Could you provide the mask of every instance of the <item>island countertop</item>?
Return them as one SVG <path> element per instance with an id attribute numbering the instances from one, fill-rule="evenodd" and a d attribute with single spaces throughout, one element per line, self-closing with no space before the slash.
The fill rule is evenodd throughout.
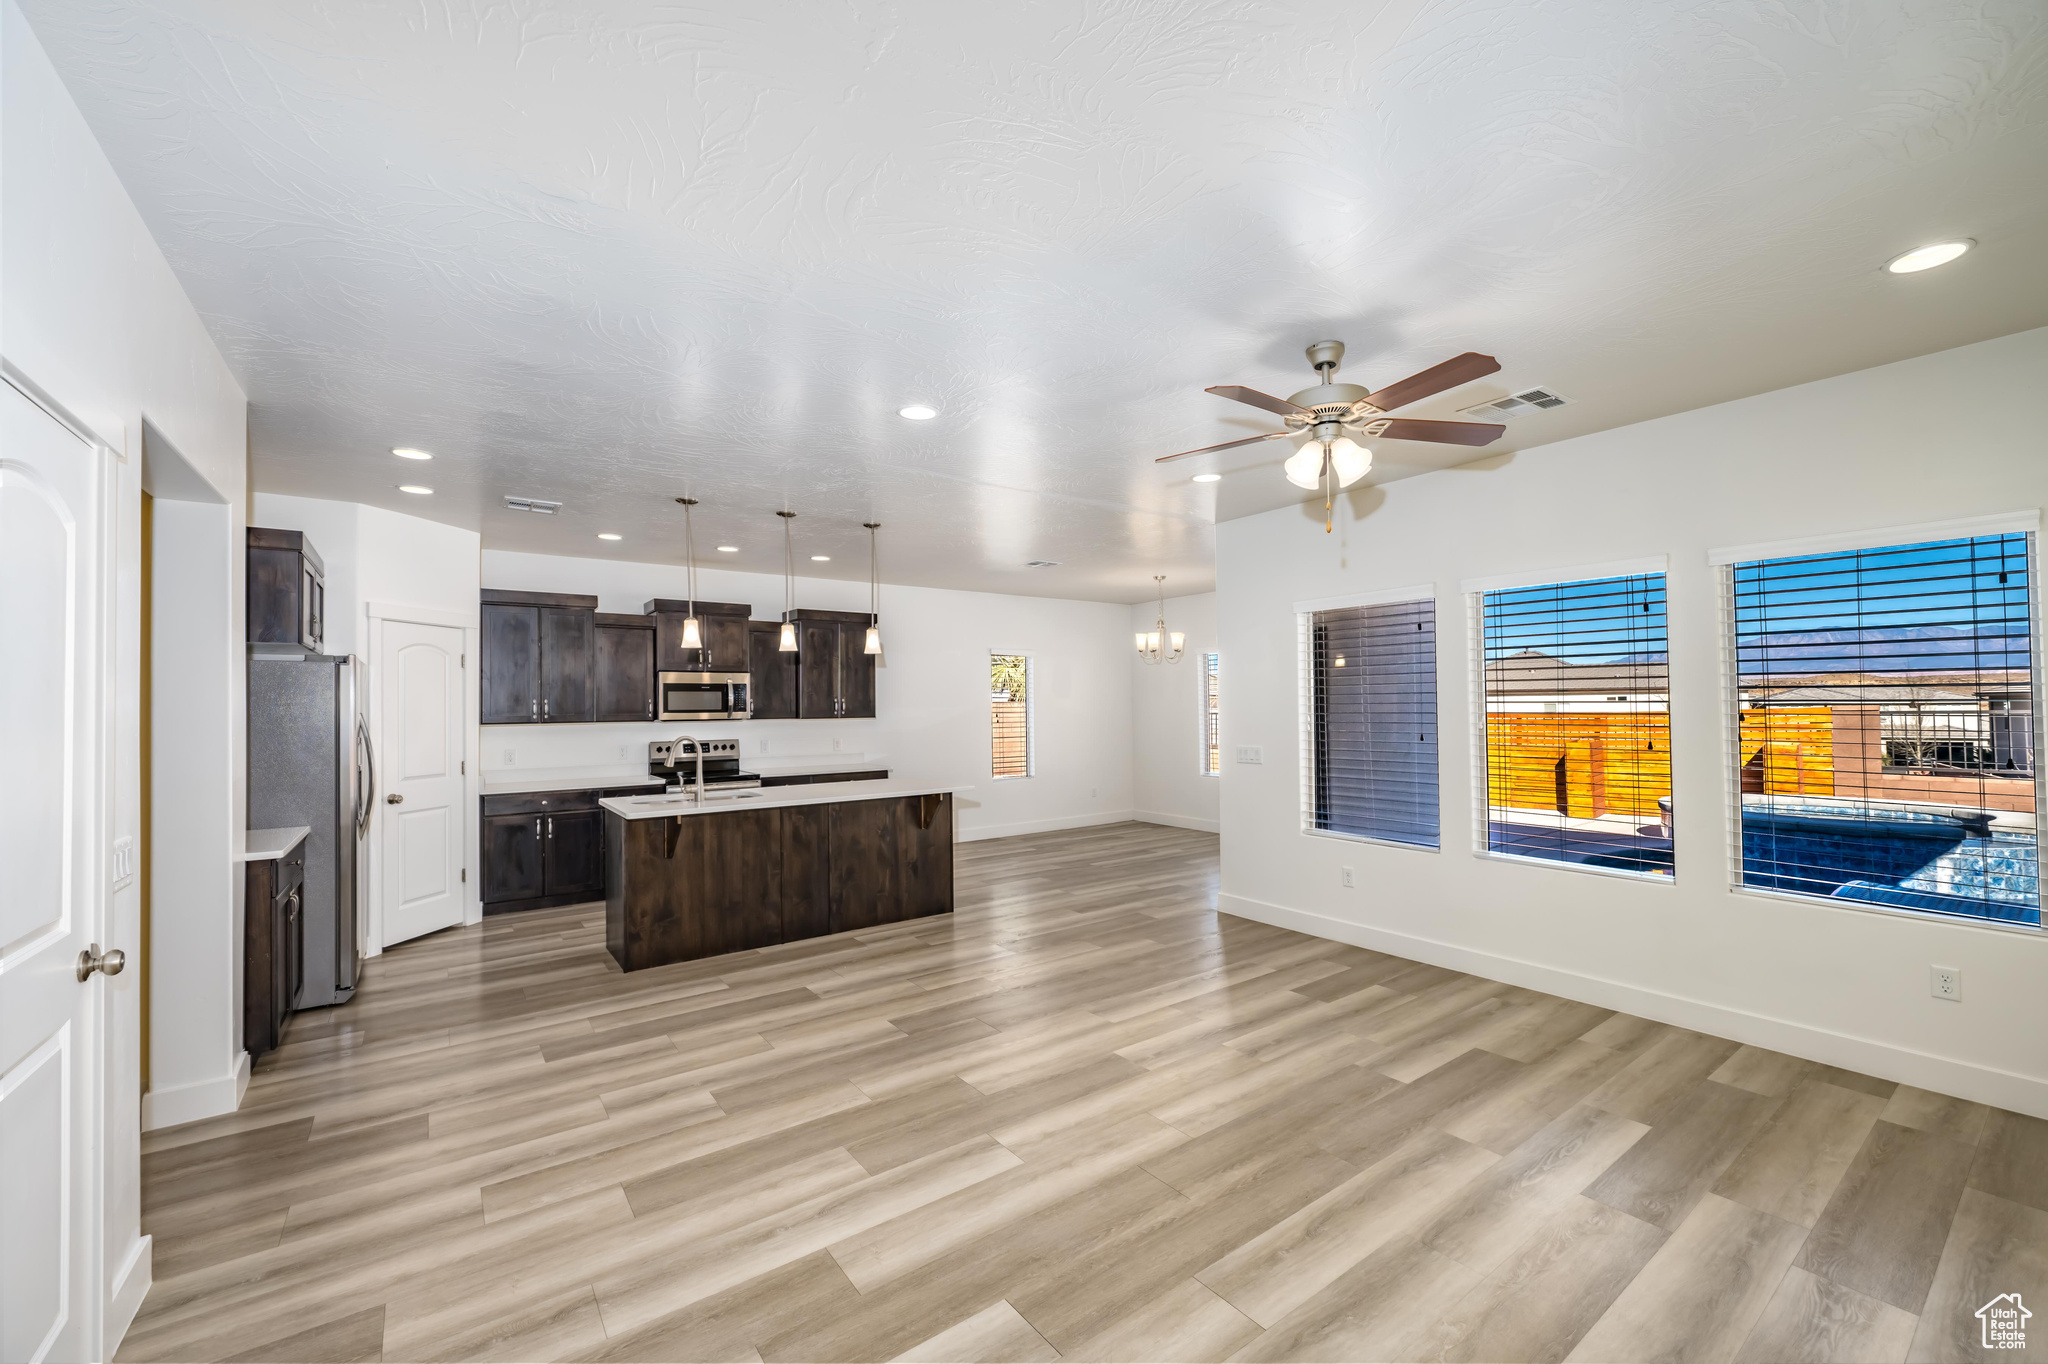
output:
<path id="1" fill-rule="evenodd" d="M 918 782 L 903 780 L 871 780 L 710 792 L 699 806 L 688 793 L 604 798 L 599 803 L 602 808 L 629 821 L 737 811 L 770 809 L 965 792 L 973 787 L 943 782 Z"/>

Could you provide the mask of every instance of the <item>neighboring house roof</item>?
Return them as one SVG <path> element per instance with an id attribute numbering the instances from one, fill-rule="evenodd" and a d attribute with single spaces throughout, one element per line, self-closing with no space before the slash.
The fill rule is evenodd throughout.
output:
<path id="1" fill-rule="evenodd" d="M 1527 695 L 1662 693 L 1668 689 L 1668 664 L 1661 658 L 1638 661 L 1578 664 L 1535 650 L 1526 650 L 1487 662 L 1486 671 L 1488 696 Z"/>
<path id="2" fill-rule="evenodd" d="M 1911 702 L 1976 705 L 1979 698 L 1974 691 L 1911 685 L 1874 684 L 1869 685 L 1799 686 L 1770 689 L 1767 696 L 1758 699 L 1772 705 L 1791 704 L 1899 704 Z M 1745 686 L 1744 692 L 1764 690 Z"/>

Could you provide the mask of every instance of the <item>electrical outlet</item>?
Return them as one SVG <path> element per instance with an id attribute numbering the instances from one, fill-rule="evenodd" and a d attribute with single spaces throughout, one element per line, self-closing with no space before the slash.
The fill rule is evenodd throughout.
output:
<path id="1" fill-rule="evenodd" d="M 1960 969 L 1955 967 L 1932 965 L 1930 969 L 1930 992 L 1932 997 L 1959 1002 L 1961 997 Z"/>
<path id="2" fill-rule="evenodd" d="M 618 759 L 625 760 L 629 758 L 629 745 L 618 745 Z"/>
<path id="3" fill-rule="evenodd" d="M 1091 799 L 1099 798 L 1099 788 L 1095 787 L 1091 787 L 1090 792 Z"/>
<path id="4" fill-rule="evenodd" d="M 1263 761 L 1262 748 L 1258 746 L 1241 745 L 1236 748 L 1236 760 L 1238 764 L 1251 765 L 1261 765 Z"/>
<path id="5" fill-rule="evenodd" d="M 1355 888 L 1354 869 L 1349 866 L 1345 866 L 1341 869 L 1341 885 L 1345 888 Z"/>
<path id="6" fill-rule="evenodd" d="M 759 751 L 761 755 L 766 756 L 770 753 L 770 743 L 768 739 L 764 738 L 760 740 Z"/>
<path id="7" fill-rule="evenodd" d="M 832 750 L 834 753 L 841 751 L 842 743 L 841 739 L 835 737 L 832 741 Z"/>
<path id="8" fill-rule="evenodd" d="M 502 751 L 501 766 L 511 767 L 516 765 L 516 749 L 507 748 Z"/>

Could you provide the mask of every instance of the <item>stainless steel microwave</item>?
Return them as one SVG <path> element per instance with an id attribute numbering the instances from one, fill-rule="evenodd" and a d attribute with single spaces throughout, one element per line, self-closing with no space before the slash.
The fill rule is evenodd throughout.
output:
<path id="1" fill-rule="evenodd" d="M 657 677 L 659 719 L 663 721 L 716 720 L 742 720 L 751 717 L 750 676 L 744 673 L 662 672 Z"/>

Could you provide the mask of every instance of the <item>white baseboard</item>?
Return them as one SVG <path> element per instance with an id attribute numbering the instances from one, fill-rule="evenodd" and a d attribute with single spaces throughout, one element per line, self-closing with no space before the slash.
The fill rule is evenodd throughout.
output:
<path id="1" fill-rule="evenodd" d="M 1131 816 L 1136 821 L 1213 833 L 1220 833 L 1220 821 L 1212 818 L 1208 819 L 1169 813 L 1138 810 Z"/>
<path id="2" fill-rule="evenodd" d="M 247 1052 L 240 1052 L 232 1070 L 227 1075 L 166 1090 L 153 1090 L 142 1097 L 141 1126 L 144 1131 L 152 1131 L 237 1111 L 250 1079 L 250 1059 Z"/>
<path id="3" fill-rule="evenodd" d="M 1218 912 L 1468 973 L 1902 1083 L 2048 1119 L 2048 1082 L 2032 1077 L 1696 999 L 1649 989 L 1226 893 L 1218 895 Z"/>
<path id="4" fill-rule="evenodd" d="M 1130 809 L 1096 814 L 1067 816 L 997 825 L 963 827 L 959 830 L 956 842 L 967 842 L 1098 825 L 1130 822 L 1136 817 Z"/>
<path id="5" fill-rule="evenodd" d="M 104 1316 L 103 1357 L 110 1360 L 114 1358 L 153 1281 L 153 1237 L 141 1234 L 130 1248 L 113 1277 Z"/>

